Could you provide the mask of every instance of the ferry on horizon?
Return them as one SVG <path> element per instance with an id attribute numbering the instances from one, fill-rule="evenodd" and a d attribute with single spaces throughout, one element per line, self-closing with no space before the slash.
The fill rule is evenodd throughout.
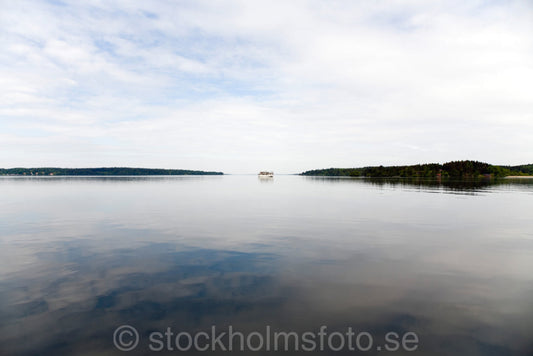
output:
<path id="1" fill-rule="evenodd" d="M 273 177 L 275 173 L 267 171 L 262 171 L 257 175 L 260 177 Z"/>

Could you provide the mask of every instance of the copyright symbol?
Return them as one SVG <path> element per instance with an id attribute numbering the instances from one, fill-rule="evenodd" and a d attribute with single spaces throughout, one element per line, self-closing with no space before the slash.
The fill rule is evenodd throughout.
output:
<path id="1" fill-rule="evenodd" d="M 116 348 L 121 351 L 130 351 L 136 348 L 139 342 L 139 335 L 137 331 L 134 327 L 127 325 L 122 325 L 115 330 L 113 336 L 113 341 Z"/>

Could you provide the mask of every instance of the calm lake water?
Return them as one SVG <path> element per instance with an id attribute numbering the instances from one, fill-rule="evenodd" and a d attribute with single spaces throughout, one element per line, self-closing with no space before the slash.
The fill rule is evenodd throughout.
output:
<path id="1" fill-rule="evenodd" d="M 478 182 L 426 183 L 393 180 L 337 179 L 283 176 L 262 180 L 255 176 L 182 177 L 86 177 L 0 178 L 0 355 L 78 355 L 151 354 L 149 346 L 163 345 L 149 340 L 153 332 L 191 333 L 232 330 L 244 333 L 265 333 L 267 324 L 273 331 L 316 332 L 325 325 L 329 334 L 353 328 L 356 335 L 365 331 L 363 346 L 371 343 L 369 351 L 317 349 L 306 354 L 479 355 L 533 355 L 533 180 L 505 180 L 494 184 Z M 113 339 L 116 328 L 125 324 L 136 328 L 140 340 L 133 352 L 118 351 Z M 419 339 L 416 351 L 387 351 L 385 336 L 391 332 L 401 337 L 411 331 Z M 159 354 L 191 354 L 166 346 Z M 132 345 L 132 333 L 123 335 L 124 345 Z M 240 354 L 274 354 L 265 350 Z M 213 353 L 229 354 L 218 347 Z M 332 344 L 340 345 L 338 334 Z"/>

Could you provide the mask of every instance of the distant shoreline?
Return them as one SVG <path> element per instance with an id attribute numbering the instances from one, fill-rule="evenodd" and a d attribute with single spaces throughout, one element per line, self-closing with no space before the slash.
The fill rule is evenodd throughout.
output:
<path id="1" fill-rule="evenodd" d="M 46 167 L 39 167 L 35 168 L 10 168 L 6 169 L 0 168 L 0 176 L 158 176 L 193 175 L 223 175 L 223 172 L 175 169 L 144 168 L 124 167 L 109 167 L 87 168 L 68 168 Z"/>
<path id="2" fill-rule="evenodd" d="M 462 161 L 453 161 L 442 164 L 436 163 L 396 166 L 371 166 L 356 168 L 335 168 L 317 169 L 303 172 L 299 175 L 306 176 L 334 176 L 357 177 L 388 178 L 493 178 L 516 177 L 524 177 L 533 176 L 533 164 L 529 164 L 514 166 L 493 165 L 488 163 L 468 160 Z"/>

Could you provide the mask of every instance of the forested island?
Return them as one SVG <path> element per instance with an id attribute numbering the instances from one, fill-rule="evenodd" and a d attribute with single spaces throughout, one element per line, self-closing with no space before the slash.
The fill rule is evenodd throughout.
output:
<path id="1" fill-rule="evenodd" d="M 404 177 L 423 178 L 444 177 L 467 178 L 490 177 L 522 176 L 533 175 L 533 164 L 514 166 L 509 166 L 493 165 L 482 162 L 467 160 L 462 161 L 454 161 L 441 164 L 435 163 L 398 166 L 375 166 L 356 168 L 333 168 L 312 170 L 301 173 L 300 175 L 307 176 L 336 176 L 359 177 Z"/>
<path id="2" fill-rule="evenodd" d="M 192 170 L 170 169 L 134 168 L 126 167 L 112 167 L 90 168 L 63 168 L 44 167 L 40 168 L 16 168 L 0 169 L 0 175 L 14 175 L 37 176 L 112 176 L 131 175 L 135 176 L 140 175 L 223 175 L 223 172 L 201 171 Z"/>

